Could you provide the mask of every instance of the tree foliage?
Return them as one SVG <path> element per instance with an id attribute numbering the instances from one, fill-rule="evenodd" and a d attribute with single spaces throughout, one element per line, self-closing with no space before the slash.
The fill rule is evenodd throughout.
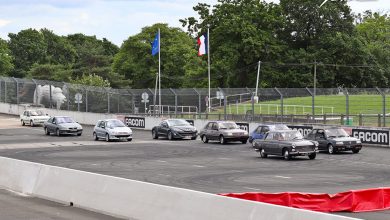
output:
<path id="1" fill-rule="evenodd" d="M 13 57 L 11 56 L 11 52 L 9 49 L 6 41 L 0 38 L 0 76 L 5 76 L 10 74 L 10 73 L 13 69 Z"/>

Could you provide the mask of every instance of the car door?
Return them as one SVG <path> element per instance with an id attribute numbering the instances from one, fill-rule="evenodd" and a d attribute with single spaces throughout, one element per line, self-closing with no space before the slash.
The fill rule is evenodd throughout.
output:
<path id="1" fill-rule="evenodd" d="M 52 123 L 48 123 L 48 128 L 49 132 L 56 132 L 56 126 L 57 120 L 55 116 L 52 121 L 50 122 Z"/>
<path id="2" fill-rule="evenodd" d="M 210 139 L 210 132 L 212 124 L 212 122 L 209 122 L 204 128 L 202 131 L 202 135 L 206 136 L 207 139 Z"/>
<path id="3" fill-rule="evenodd" d="M 219 133 L 218 129 L 219 129 L 218 123 L 215 123 L 215 121 L 212 125 L 212 127 L 210 133 L 210 139 L 213 140 L 218 140 L 219 138 Z"/>
<path id="4" fill-rule="evenodd" d="M 258 139 L 262 139 L 261 136 L 261 132 L 262 126 L 258 126 L 253 132 L 252 135 L 252 139 L 254 140 Z"/>
<path id="5" fill-rule="evenodd" d="M 265 135 L 270 131 L 270 128 L 267 126 L 263 126 L 260 132 L 259 139 L 264 139 Z"/>
<path id="6" fill-rule="evenodd" d="M 98 137 L 104 137 L 104 121 L 100 121 L 97 126 L 96 129 L 96 133 Z"/>
<path id="7" fill-rule="evenodd" d="M 27 111 L 24 111 L 23 115 L 22 116 L 22 121 L 25 122 L 26 122 L 27 115 Z"/>
<path id="8" fill-rule="evenodd" d="M 167 122 L 165 121 L 163 121 L 160 125 L 158 129 L 159 135 L 164 136 L 168 137 L 166 136 L 168 136 L 169 127 Z"/>
<path id="9" fill-rule="evenodd" d="M 319 129 L 314 133 L 315 137 L 315 142 L 316 140 L 319 144 L 319 150 L 327 150 L 328 141 L 327 140 L 325 136 L 325 131 L 323 129 Z"/>
<path id="10" fill-rule="evenodd" d="M 275 144 L 273 142 L 273 133 L 269 133 L 265 135 L 264 140 L 263 142 L 259 142 L 263 144 L 262 145 L 261 147 L 264 149 L 265 153 L 270 154 L 272 154 L 272 150 L 273 146 L 271 145 Z"/>

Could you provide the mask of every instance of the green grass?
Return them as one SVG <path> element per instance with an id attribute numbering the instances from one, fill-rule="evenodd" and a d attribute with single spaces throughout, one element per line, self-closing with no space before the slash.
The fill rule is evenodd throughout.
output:
<path id="1" fill-rule="evenodd" d="M 349 115 L 364 114 L 380 114 L 383 112 L 382 107 L 382 97 L 379 95 L 349 95 Z M 315 111 L 316 114 L 332 114 L 332 106 L 333 108 L 333 114 L 346 114 L 346 97 L 343 95 L 330 95 L 328 96 L 316 96 L 315 101 L 316 106 Z M 284 114 L 311 114 L 312 97 L 297 97 L 293 98 L 284 98 L 284 105 L 285 107 Z M 260 102 L 255 105 L 255 114 L 273 114 L 280 113 L 280 100 L 274 100 L 272 101 Z M 227 108 L 227 113 L 236 114 L 238 109 L 238 114 L 245 114 L 246 110 L 251 110 L 252 107 L 250 102 L 246 102 L 248 103 L 234 104 Z M 214 113 L 223 113 L 223 106 L 215 110 Z M 390 109 L 390 98 L 386 102 L 386 109 Z M 295 110 L 292 105 L 296 105 Z M 303 106 L 307 106 L 303 110 Z"/>

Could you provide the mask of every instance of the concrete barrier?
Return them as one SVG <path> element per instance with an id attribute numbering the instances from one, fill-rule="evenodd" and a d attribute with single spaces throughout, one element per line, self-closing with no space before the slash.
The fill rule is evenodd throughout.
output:
<path id="1" fill-rule="evenodd" d="M 353 218 L 303 210 L 249 201 L 189 190 L 131 180 L 75 170 L 0 157 L 0 187 L 26 193 L 34 196 L 68 204 L 72 202 L 74 206 L 107 214 L 114 216 L 144 220 L 200 220 L 232 220 L 243 219 L 270 220 L 352 220 Z"/>

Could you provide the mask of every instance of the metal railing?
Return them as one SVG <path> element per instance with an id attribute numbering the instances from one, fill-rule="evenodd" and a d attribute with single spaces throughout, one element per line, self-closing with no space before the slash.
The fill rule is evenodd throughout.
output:
<path id="1" fill-rule="evenodd" d="M 153 89 L 148 88 L 142 89 L 122 89 L 104 88 L 43 80 L 0 77 L 0 102 L 16 104 L 32 104 L 52 108 L 75 111 L 103 113 L 135 114 L 170 115 L 181 117 L 189 117 L 221 119 L 232 119 L 250 121 L 266 121 L 285 122 L 292 121 L 299 122 L 330 123 L 344 124 L 385 126 L 389 115 L 387 111 L 390 107 L 387 101 L 390 88 L 316 88 L 315 93 L 313 88 L 259 88 L 257 95 L 254 88 L 211 88 L 212 97 L 208 97 L 208 88 L 161 89 L 161 110 L 155 111 L 153 106 L 158 106 L 158 96 Z M 207 102 L 210 98 L 212 111 L 208 112 Z M 253 99 L 257 96 L 258 100 Z"/>

